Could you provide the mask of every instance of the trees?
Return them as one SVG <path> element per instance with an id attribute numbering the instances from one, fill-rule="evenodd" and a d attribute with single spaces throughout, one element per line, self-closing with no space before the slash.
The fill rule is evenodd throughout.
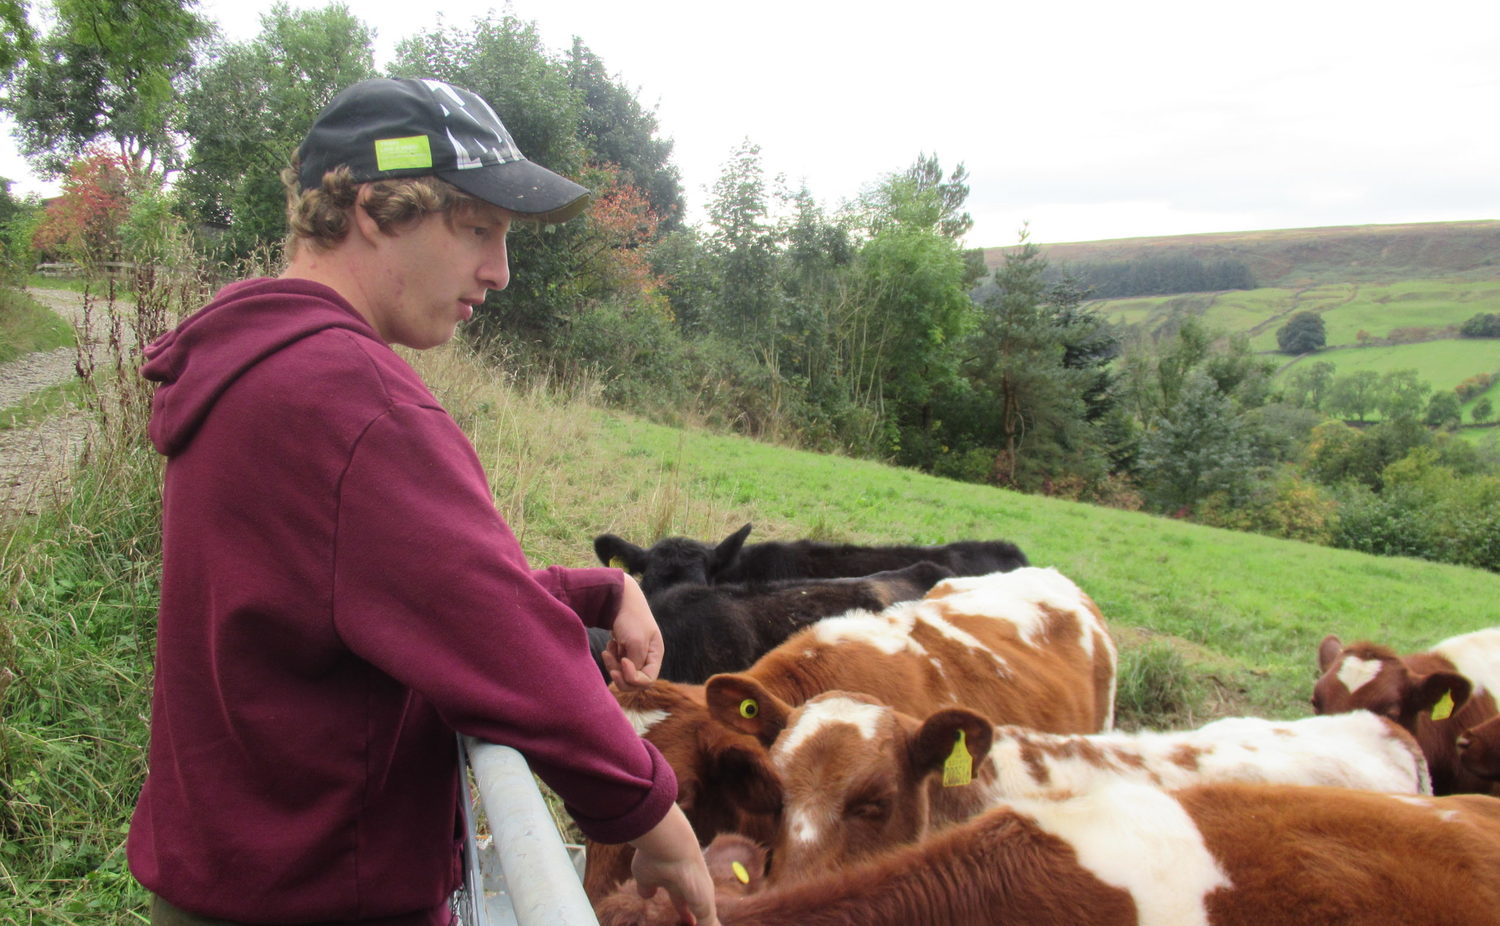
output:
<path id="1" fill-rule="evenodd" d="M 746 138 L 730 157 L 714 186 L 707 213 L 711 230 L 704 244 L 716 263 L 717 310 L 714 315 L 715 329 L 723 334 L 740 339 L 770 359 L 778 321 L 777 232 L 771 218 L 770 190 L 764 173 L 759 147 Z"/>
<path id="2" fill-rule="evenodd" d="M 1434 428 L 1455 428 L 1461 423 L 1461 400 L 1457 393 L 1445 390 L 1434 393 L 1428 403 L 1423 418 L 1425 425 Z"/>
<path id="3" fill-rule="evenodd" d="M 1250 489 L 1253 461 L 1241 418 L 1230 399 L 1202 369 L 1190 373 L 1175 402 L 1143 439 L 1141 451 L 1141 480 L 1149 503 L 1159 511 L 1172 512 L 1188 509 L 1210 494 L 1223 493 L 1232 500 Z"/>
<path id="4" fill-rule="evenodd" d="M 130 172 L 176 169 L 179 159 L 173 136 L 181 127 L 177 85 L 193 64 L 197 47 L 210 35 L 211 25 L 193 10 L 193 0 L 55 0 L 53 27 L 18 64 L 3 107 L 15 117 L 23 152 L 44 175 L 59 176 L 96 141 L 111 142 Z"/>
<path id="5" fill-rule="evenodd" d="M 1377 407 L 1385 419 L 1415 418 L 1419 415 L 1432 388 L 1428 383 L 1420 379 L 1420 375 L 1416 369 L 1403 369 L 1388 372 L 1382 375 L 1378 390 Z"/>
<path id="6" fill-rule="evenodd" d="M 1287 322 L 1277 330 L 1276 335 L 1278 346 L 1283 353 L 1298 355 L 1322 349 L 1326 344 L 1325 322 L 1319 313 L 1311 311 L 1300 311 L 1293 314 Z"/>
<path id="7" fill-rule="evenodd" d="M 601 59 L 575 36 L 566 64 L 570 84 L 583 101 L 580 125 L 580 135 L 595 159 L 616 165 L 625 172 L 629 184 L 641 190 L 664 231 L 674 230 L 680 226 L 684 205 L 679 172 L 670 162 L 674 142 L 657 136 L 659 126 L 654 112 L 644 108 L 633 93 L 609 76 Z"/>
<path id="8" fill-rule="evenodd" d="M 33 237 L 33 246 L 42 253 L 87 265 L 120 259 L 121 230 L 129 211 L 130 181 L 124 157 L 105 148 L 97 148 L 73 164 L 64 182 L 62 195 L 50 204 Z"/>
<path id="9" fill-rule="evenodd" d="M 1329 389 L 1325 407 L 1330 413 L 1363 422 L 1366 416 L 1377 409 L 1379 402 L 1380 374 L 1372 370 L 1360 370 L 1343 376 L 1336 377 Z"/>
<path id="10" fill-rule="evenodd" d="M 1321 409 L 1334 379 L 1336 368 L 1334 364 L 1326 361 L 1320 361 L 1309 364 L 1304 361 L 1287 375 L 1284 389 L 1286 398 L 1289 403 L 1303 408 L 1314 409 Z"/>
<path id="11" fill-rule="evenodd" d="M 964 428 L 972 442 L 996 448 L 990 477 L 999 484 L 1034 490 L 1065 473 L 1083 485 L 1098 481 L 1108 468 L 1103 434 L 1096 425 L 1111 404 L 1110 379 L 1104 370 L 1119 348 L 1098 315 L 1082 307 L 1082 295 L 1074 286 L 1049 286 L 1045 281 L 1047 262 L 1023 229 L 1020 248 L 1005 253 L 1002 265 L 995 270 L 974 334 L 963 344 L 964 371 L 973 392 L 966 418 L 978 414 L 978 421 L 951 421 L 950 430 Z"/>
<path id="12" fill-rule="evenodd" d="M 1471 410 L 1471 419 L 1477 424 L 1482 424 L 1491 420 L 1494 416 L 1494 410 L 1491 400 L 1487 397 L 1483 397 L 1476 402 Z"/>
<path id="13" fill-rule="evenodd" d="M 321 9 L 293 11 L 280 2 L 261 18 L 261 31 L 253 41 L 214 49 L 214 59 L 195 73 L 183 99 L 188 122 L 193 127 L 192 145 L 179 186 L 184 208 L 195 220 L 228 226 L 220 245 L 224 257 L 244 257 L 259 247 L 277 244 L 285 234 L 285 196 L 278 174 L 287 165 L 315 116 L 342 87 L 374 75 L 371 30 L 344 6 L 335 3 Z"/>
<path id="14" fill-rule="evenodd" d="M 1493 337 L 1500 337 L 1500 313 L 1479 313 L 1465 321 L 1460 328 L 1460 336 L 1470 338 Z"/>

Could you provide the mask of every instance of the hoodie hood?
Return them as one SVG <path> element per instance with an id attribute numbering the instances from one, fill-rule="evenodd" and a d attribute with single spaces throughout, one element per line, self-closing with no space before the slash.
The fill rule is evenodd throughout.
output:
<path id="1" fill-rule="evenodd" d="M 370 325 L 333 289 L 310 280 L 263 278 L 232 283 L 219 291 L 214 300 L 147 347 L 140 375 L 157 384 L 149 427 L 150 440 L 159 452 L 169 457 L 183 450 L 224 391 L 253 366 L 286 347 L 316 333 L 330 329 L 345 329 L 384 345 Z"/>

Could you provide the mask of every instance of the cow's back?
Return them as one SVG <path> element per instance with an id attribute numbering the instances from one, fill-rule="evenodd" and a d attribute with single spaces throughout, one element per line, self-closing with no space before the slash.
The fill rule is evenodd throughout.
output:
<path id="1" fill-rule="evenodd" d="M 806 628 L 769 653 L 746 673 L 793 706 L 825 691 L 844 690 L 873 696 L 899 711 L 920 717 L 947 705 L 971 708 L 997 723 L 1015 723 L 1062 734 L 1096 732 L 1111 727 L 1116 650 L 1092 600 L 1056 570 L 1030 567 L 1006 573 L 943 580 L 920 601 L 899 603 L 878 614 L 855 613 L 826 619 Z"/>

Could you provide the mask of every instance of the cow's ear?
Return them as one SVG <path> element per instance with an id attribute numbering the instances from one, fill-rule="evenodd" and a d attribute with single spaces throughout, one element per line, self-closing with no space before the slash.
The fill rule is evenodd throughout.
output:
<path id="1" fill-rule="evenodd" d="M 723 725 L 755 737 L 767 746 L 773 743 L 785 725 L 792 708 L 768 691 L 756 681 L 748 676 L 733 674 L 721 674 L 710 677 L 705 684 L 705 694 L 710 716 Z"/>
<path id="2" fill-rule="evenodd" d="M 951 767 L 960 778 L 959 771 L 966 766 L 970 777 L 987 756 L 993 742 L 993 726 L 988 719 L 973 711 L 962 708 L 947 708 L 930 715 L 913 733 L 908 744 L 908 757 L 915 777 L 920 778 L 929 774 L 940 773 Z"/>
<path id="3" fill-rule="evenodd" d="M 647 551 L 615 535 L 606 533 L 598 536 L 594 539 L 594 549 L 600 562 L 607 566 L 624 569 L 632 574 L 639 575 L 645 571 L 647 559 Z"/>
<path id="4" fill-rule="evenodd" d="M 1328 634 L 1321 642 L 1318 649 L 1318 664 L 1320 673 L 1326 672 L 1342 652 L 1343 647 L 1339 637 L 1333 634 Z"/>
<path id="5" fill-rule="evenodd" d="M 733 892 L 744 894 L 754 893 L 763 886 L 768 858 L 767 849 L 741 833 L 721 833 L 715 837 L 704 850 L 705 861 L 717 889 L 729 888 Z"/>
<path id="6" fill-rule="evenodd" d="M 752 528 L 752 524 L 748 523 L 741 528 L 727 537 L 714 548 L 710 564 L 710 575 L 726 569 L 738 556 L 744 543 Z"/>
<path id="7" fill-rule="evenodd" d="M 723 746 L 714 757 L 714 769 L 711 774 L 715 793 L 725 797 L 742 810 L 757 814 L 778 814 L 782 805 L 782 785 L 779 776 L 771 764 L 767 751 L 741 739 Z"/>
<path id="8" fill-rule="evenodd" d="M 1433 720 L 1442 720 L 1465 703 L 1472 692 L 1472 684 L 1465 676 L 1450 672 L 1434 672 L 1414 680 L 1409 697 L 1409 707 L 1416 713 L 1431 711 Z"/>

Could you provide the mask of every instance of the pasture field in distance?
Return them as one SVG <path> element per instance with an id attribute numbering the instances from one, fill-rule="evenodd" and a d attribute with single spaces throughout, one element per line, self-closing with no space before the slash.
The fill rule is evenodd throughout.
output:
<path id="1" fill-rule="evenodd" d="M 1475 375 L 1500 372 L 1500 339 L 1459 339 L 1458 327 L 1478 313 L 1500 313 L 1500 222 L 1489 221 L 1231 233 L 1042 245 L 1044 257 L 1064 268 L 1068 261 L 1105 262 L 1172 257 L 1204 261 L 1233 260 L 1245 264 L 1259 285 L 1256 289 L 1099 300 L 1089 304 L 1128 329 L 1127 334 L 1166 331 L 1186 317 L 1198 317 L 1213 331 L 1246 337 L 1252 350 L 1278 361 L 1280 377 L 1300 363 L 1327 360 L 1339 375 L 1366 369 L 1382 373 L 1412 368 L 1435 389 L 1446 390 Z M 1295 312 L 1316 311 L 1325 323 L 1327 348 L 1299 359 L 1278 352 L 1276 332 Z M 1467 439 L 1486 442 L 1494 429 L 1464 429 Z M 988 249 L 985 260 L 994 267 L 1004 249 Z M 1499 383 L 1486 393 L 1492 404 L 1500 402 Z M 1463 403 L 1464 419 L 1480 395 Z"/>

